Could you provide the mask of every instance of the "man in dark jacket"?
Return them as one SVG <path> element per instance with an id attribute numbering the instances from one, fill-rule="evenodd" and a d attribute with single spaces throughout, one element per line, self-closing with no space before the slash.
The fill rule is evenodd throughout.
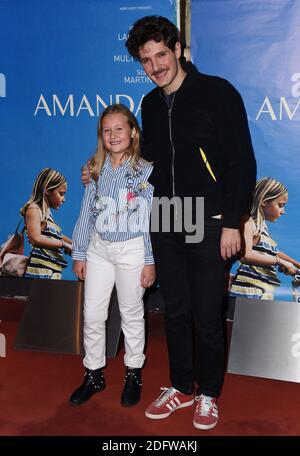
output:
<path id="1" fill-rule="evenodd" d="M 172 201 L 173 221 L 168 230 L 163 229 L 161 222 L 157 224 L 151 235 L 160 289 L 165 305 L 165 318 L 170 367 L 171 388 L 163 388 L 163 392 L 145 411 L 147 418 L 156 419 L 166 418 L 177 409 L 197 403 L 192 424 L 199 429 L 210 429 L 216 426 L 218 419 L 217 399 L 222 387 L 224 372 L 224 338 L 222 312 L 225 261 L 235 255 L 241 249 L 240 223 L 256 179 L 256 165 L 243 101 L 234 87 L 224 79 L 199 73 L 192 65 L 180 64 L 181 48 L 178 29 L 168 19 L 158 16 L 147 16 L 137 21 L 130 31 L 126 44 L 129 53 L 140 62 L 147 76 L 158 86 L 144 97 L 142 105 L 143 153 L 145 158 L 154 162 L 154 170 L 149 180 L 154 186 L 154 199 L 165 197 Z M 201 209 L 200 197 L 204 198 L 204 217 L 200 220 L 204 225 L 204 235 L 202 240 L 190 236 L 190 226 L 186 222 L 187 214 L 195 222 L 194 226 L 197 231 Z"/>

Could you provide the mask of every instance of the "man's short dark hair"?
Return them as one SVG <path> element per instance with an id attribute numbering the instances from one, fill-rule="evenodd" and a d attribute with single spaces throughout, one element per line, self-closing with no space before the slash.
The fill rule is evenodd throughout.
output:
<path id="1" fill-rule="evenodd" d="M 135 60 L 139 60 L 139 48 L 152 39 L 157 42 L 163 41 L 165 45 L 173 51 L 175 51 L 175 46 L 178 41 L 180 41 L 180 36 L 179 31 L 175 25 L 167 18 L 160 16 L 152 15 L 154 16 L 146 16 L 136 21 L 129 33 L 128 39 L 125 44 L 129 53 Z"/>

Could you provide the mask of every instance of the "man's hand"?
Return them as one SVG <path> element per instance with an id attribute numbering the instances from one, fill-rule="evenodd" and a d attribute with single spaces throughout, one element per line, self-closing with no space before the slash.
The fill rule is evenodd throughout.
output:
<path id="1" fill-rule="evenodd" d="M 89 184 L 91 181 L 90 163 L 89 159 L 87 163 L 81 169 L 81 180 L 83 185 Z"/>
<path id="2" fill-rule="evenodd" d="M 150 265 L 145 265 L 143 268 L 141 275 L 141 282 L 140 280 L 141 285 L 143 288 L 147 288 L 153 285 L 156 276 L 155 272 L 155 268 L 154 264 Z"/>
<path id="3" fill-rule="evenodd" d="M 80 280 L 85 280 L 86 272 L 86 261 L 84 260 L 73 260 L 73 271 L 76 277 Z"/>
<path id="4" fill-rule="evenodd" d="M 221 239 L 220 243 L 221 255 L 224 260 L 228 259 L 237 254 L 241 249 L 241 237 L 239 229 L 236 229 L 223 227 L 222 232 Z"/>

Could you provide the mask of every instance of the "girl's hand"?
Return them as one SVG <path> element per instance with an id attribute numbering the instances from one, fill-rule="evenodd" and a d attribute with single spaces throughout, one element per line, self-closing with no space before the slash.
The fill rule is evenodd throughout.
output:
<path id="1" fill-rule="evenodd" d="M 290 262 L 286 260 L 282 259 L 280 259 L 280 267 L 282 270 L 284 274 L 288 275 L 292 275 L 292 276 L 296 274 L 297 272 L 297 270 L 294 265 Z"/>
<path id="2" fill-rule="evenodd" d="M 86 261 L 84 260 L 73 260 L 73 271 L 76 277 L 80 280 L 85 280 L 86 272 Z"/>
<path id="3" fill-rule="evenodd" d="M 140 280 L 141 285 L 143 288 L 147 288 L 153 285 L 154 282 L 156 277 L 154 264 L 150 265 L 145 265 L 143 268 L 141 275 L 141 282 Z"/>

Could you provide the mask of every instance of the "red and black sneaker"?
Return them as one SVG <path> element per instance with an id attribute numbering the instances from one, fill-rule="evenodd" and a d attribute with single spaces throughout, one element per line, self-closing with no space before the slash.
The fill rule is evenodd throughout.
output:
<path id="1" fill-rule="evenodd" d="M 190 406 L 194 403 L 194 394 L 187 395 L 180 392 L 172 387 L 169 388 L 163 387 L 160 389 L 163 391 L 159 397 L 147 408 L 145 412 L 145 416 L 151 419 L 161 419 L 166 418 L 173 412 L 177 409 Z"/>
<path id="2" fill-rule="evenodd" d="M 212 397 L 201 394 L 194 399 L 198 402 L 196 408 L 193 420 L 193 424 L 197 429 L 208 430 L 213 428 L 217 425 L 218 419 L 218 409 L 216 401 L 216 398 L 212 398 Z"/>

